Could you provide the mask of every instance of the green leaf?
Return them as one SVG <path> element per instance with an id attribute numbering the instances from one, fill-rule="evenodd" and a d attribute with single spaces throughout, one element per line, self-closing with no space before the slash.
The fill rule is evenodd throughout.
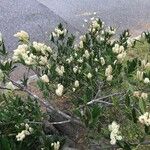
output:
<path id="1" fill-rule="evenodd" d="M 132 115 L 134 123 L 138 123 L 136 122 L 138 121 L 135 108 L 133 108 L 132 111 Z"/>
<path id="2" fill-rule="evenodd" d="M 142 99 L 140 99 L 139 102 L 139 106 L 142 113 L 145 113 L 146 111 L 146 104 L 144 100 Z"/>
<path id="3" fill-rule="evenodd" d="M 130 99 L 129 95 L 126 95 L 125 99 L 125 103 L 128 108 L 130 105 Z"/>

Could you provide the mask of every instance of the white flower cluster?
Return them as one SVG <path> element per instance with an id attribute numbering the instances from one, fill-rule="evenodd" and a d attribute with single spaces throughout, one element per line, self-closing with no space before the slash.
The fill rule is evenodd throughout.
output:
<path id="1" fill-rule="evenodd" d="M 59 150 L 60 148 L 60 142 L 58 140 L 57 142 L 51 143 L 51 147 L 55 148 L 53 149 L 55 150 Z"/>
<path id="2" fill-rule="evenodd" d="M 65 71 L 64 66 L 57 66 L 55 70 L 57 72 L 59 76 L 63 76 L 63 75 Z"/>
<path id="3" fill-rule="evenodd" d="M 110 34 L 110 35 L 114 35 L 116 33 L 116 29 L 111 27 L 108 27 L 106 30 L 106 32 Z"/>
<path id="4" fill-rule="evenodd" d="M 111 81 L 113 77 L 112 72 L 112 66 L 110 65 L 108 65 L 105 71 L 105 75 L 107 78 L 106 79 L 107 81 Z"/>
<path id="5" fill-rule="evenodd" d="M 21 59 L 25 60 L 28 56 L 29 50 L 28 49 L 28 45 L 26 44 L 21 44 L 23 45 L 19 45 L 17 49 L 15 51 L 14 49 L 13 60 L 18 61 Z"/>
<path id="6" fill-rule="evenodd" d="M 39 78 L 41 79 L 41 80 L 46 83 L 49 83 L 49 79 L 47 75 L 45 74 Z"/>
<path id="7" fill-rule="evenodd" d="M 73 67 L 73 72 L 76 73 L 77 73 L 77 72 L 79 68 L 80 67 L 77 66 Z"/>
<path id="8" fill-rule="evenodd" d="M 74 85 L 76 88 L 79 87 L 79 81 L 77 79 L 74 83 Z"/>
<path id="9" fill-rule="evenodd" d="M 102 66 L 105 65 L 105 59 L 102 57 L 100 57 L 101 64 Z"/>
<path id="10" fill-rule="evenodd" d="M 147 77 L 144 78 L 144 71 L 145 69 L 148 70 L 150 69 L 150 63 L 148 62 L 146 61 L 148 60 L 141 60 L 141 66 L 142 70 L 140 71 L 141 70 L 137 70 L 136 77 L 137 80 L 142 81 L 147 84 L 150 83 L 150 79 Z"/>
<path id="11" fill-rule="evenodd" d="M 111 138 L 110 144 L 115 145 L 117 141 L 118 140 L 122 140 L 122 136 L 120 134 L 120 130 L 119 132 L 120 125 L 118 125 L 114 120 L 111 125 L 108 126 L 110 133 L 111 131 L 110 136 L 110 140 Z"/>
<path id="12" fill-rule="evenodd" d="M 73 57 L 71 56 L 65 60 L 67 61 L 65 62 L 68 62 L 69 65 L 73 60 Z"/>
<path id="13" fill-rule="evenodd" d="M 83 46 L 83 42 L 82 39 L 79 43 L 79 48 L 83 48 L 84 44 Z"/>
<path id="14" fill-rule="evenodd" d="M 59 84 L 58 83 L 57 88 L 55 91 L 57 96 L 62 96 L 64 88 L 65 87 L 61 84 Z"/>
<path id="15" fill-rule="evenodd" d="M 145 60 L 141 60 L 141 65 L 143 69 L 150 69 L 150 63 Z"/>
<path id="16" fill-rule="evenodd" d="M 139 71 L 138 69 L 136 76 L 136 78 L 140 81 L 144 80 L 143 79 L 143 76 L 144 72 L 143 71 Z"/>
<path id="17" fill-rule="evenodd" d="M 129 48 L 130 47 L 134 45 L 133 44 L 135 40 L 134 38 L 130 38 L 130 36 L 127 40 L 127 44 Z"/>
<path id="18" fill-rule="evenodd" d="M 150 83 L 150 79 L 149 78 L 145 78 L 144 81 L 144 83 L 147 83 L 145 84 Z"/>
<path id="19" fill-rule="evenodd" d="M 84 52 L 83 57 L 87 58 L 87 60 L 90 56 L 90 54 L 88 50 L 85 50 L 85 54 Z"/>
<path id="20" fill-rule="evenodd" d="M 112 49 L 113 52 L 117 54 L 118 54 L 117 57 L 117 59 L 121 62 L 125 59 L 126 55 L 126 50 L 125 52 L 124 47 L 119 45 L 120 44 L 115 44 L 115 45 Z"/>
<path id="21" fill-rule="evenodd" d="M 74 83 L 74 87 L 72 88 L 73 92 L 76 91 L 76 87 L 77 89 L 80 85 L 79 81 L 77 79 Z"/>
<path id="22" fill-rule="evenodd" d="M 47 55 L 47 52 L 52 53 L 52 51 L 51 47 L 48 46 L 43 43 L 39 43 L 34 41 L 33 44 L 34 49 L 35 48 L 37 52 L 41 52 L 43 55 Z"/>
<path id="23" fill-rule="evenodd" d="M 138 91 L 134 91 L 133 94 L 134 97 L 141 98 L 145 100 L 148 98 L 148 94 L 144 92 Z"/>
<path id="24" fill-rule="evenodd" d="M 57 27 L 57 29 L 56 27 L 53 33 L 52 31 L 52 35 L 55 37 L 59 37 L 63 35 L 65 36 L 67 32 L 67 30 L 65 29 L 62 30 Z"/>
<path id="25" fill-rule="evenodd" d="M 46 56 L 40 56 L 40 60 L 39 63 L 40 65 L 44 65 L 44 66 L 48 64 L 48 60 Z"/>
<path id="26" fill-rule="evenodd" d="M 87 76 L 87 78 L 91 79 L 92 78 L 92 74 L 90 73 L 88 73 Z"/>
<path id="27" fill-rule="evenodd" d="M 150 113 L 148 112 L 144 113 L 143 115 L 139 116 L 139 122 L 147 126 L 150 126 Z"/>
<path id="28" fill-rule="evenodd" d="M 27 42 L 29 39 L 29 34 L 26 32 L 22 30 L 21 31 L 16 33 L 15 35 L 14 33 L 14 37 L 16 37 L 20 40 L 24 42 Z"/>
<path id="29" fill-rule="evenodd" d="M 32 45 L 35 49 L 38 53 L 39 52 L 43 55 L 45 56 L 37 56 L 32 53 L 31 54 L 30 46 L 29 46 L 26 44 L 19 45 L 17 49 L 15 51 L 14 49 L 13 60 L 17 62 L 17 61 L 21 61 L 22 59 L 25 63 L 25 64 L 29 65 L 33 65 L 39 63 L 41 65 L 47 65 L 48 62 L 47 57 L 50 54 L 48 53 L 52 53 L 52 49 L 48 46 L 44 45 L 46 44 L 41 43 L 33 42 L 33 45 Z"/>
<path id="30" fill-rule="evenodd" d="M 94 29 L 100 29 L 101 26 L 100 25 L 98 21 L 98 18 L 93 18 L 95 17 L 91 18 L 92 21 L 90 27 L 93 28 L 93 32 L 96 31 Z M 102 27 L 104 24 L 103 22 L 103 24 Z"/>
<path id="31" fill-rule="evenodd" d="M 18 141 L 23 141 L 27 135 L 28 135 L 32 134 L 33 130 L 33 128 L 32 128 L 27 124 L 25 124 L 25 130 L 23 130 L 19 133 L 16 135 L 17 142 Z"/>

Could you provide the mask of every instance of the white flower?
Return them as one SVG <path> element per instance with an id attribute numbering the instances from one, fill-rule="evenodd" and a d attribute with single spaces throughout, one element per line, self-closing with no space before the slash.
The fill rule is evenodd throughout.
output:
<path id="1" fill-rule="evenodd" d="M 72 89 L 74 93 L 76 89 L 74 88 L 72 88 Z"/>
<path id="2" fill-rule="evenodd" d="M 79 43 L 79 47 L 82 48 L 83 48 L 83 43 L 82 39 Z"/>
<path id="3" fill-rule="evenodd" d="M 62 35 L 66 35 L 67 31 L 66 29 L 60 30 L 62 29 L 56 28 L 55 27 L 55 32 L 52 33 L 55 38 L 55 36 L 60 37 Z"/>
<path id="4" fill-rule="evenodd" d="M 115 45 L 112 49 L 113 52 L 115 53 L 119 53 L 119 44 L 115 44 Z"/>
<path id="5" fill-rule="evenodd" d="M 127 43 L 128 47 L 131 47 L 133 44 L 135 40 L 132 38 L 128 38 Z"/>
<path id="6" fill-rule="evenodd" d="M 119 46 L 119 44 L 115 44 L 115 45 L 112 49 L 113 52 L 118 54 L 124 52 L 124 47 L 123 46 Z"/>
<path id="7" fill-rule="evenodd" d="M 148 97 L 148 94 L 143 92 L 142 94 L 141 92 L 141 98 L 145 99 L 145 101 Z"/>
<path id="8" fill-rule="evenodd" d="M 126 52 L 123 52 L 117 55 L 117 59 L 121 62 L 125 59 L 126 55 Z"/>
<path id="9" fill-rule="evenodd" d="M 74 53 L 74 56 L 77 57 L 79 55 L 76 53 Z"/>
<path id="10" fill-rule="evenodd" d="M 28 33 L 22 30 L 23 31 L 17 32 L 18 33 L 14 34 L 14 37 L 16 37 L 20 39 L 18 40 L 27 41 L 29 40 L 29 36 Z"/>
<path id="11" fill-rule="evenodd" d="M 124 52 L 124 47 L 122 46 L 119 47 L 119 52 L 122 53 L 120 52 Z"/>
<path id="12" fill-rule="evenodd" d="M 100 57 L 101 64 L 102 66 L 105 65 L 105 59 L 102 57 Z"/>
<path id="13" fill-rule="evenodd" d="M 43 43 L 39 43 L 34 41 L 33 44 L 33 46 L 37 52 L 41 52 L 42 54 L 47 55 L 47 51 L 48 52 L 52 53 L 52 49 L 48 46 Z"/>
<path id="14" fill-rule="evenodd" d="M 45 65 L 49 62 L 48 61 L 46 56 L 42 56 L 41 55 L 39 64 L 44 65 Z"/>
<path id="15" fill-rule="evenodd" d="M 118 125 L 114 120 L 111 125 L 108 126 L 110 132 L 111 131 L 112 131 L 116 133 L 118 132 L 120 125 Z"/>
<path id="16" fill-rule="evenodd" d="M 21 45 L 20 44 L 16 50 L 14 50 L 13 59 L 15 61 L 17 61 L 21 59 L 21 58 L 25 59 L 25 56 L 28 57 L 27 53 L 28 54 L 29 53 L 28 49 L 28 45 L 24 44 Z"/>
<path id="17" fill-rule="evenodd" d="M 60 142 L 58 140 L 57 142 L 51 143 L 51 147 L 55 148 L 53 149 L 55 150 L 59 150 L 60 148 Z"/>
<path id="18" fill-rule="evenodd" d="M 22 57 L 27 65 L 32 65 L 36 63 L 36 56 L 31 53 L 29 56 L 25 54 L 23 55 L 22 56 Z"/>
<path id="19" fill-rule="evenodd" d="M 115 145 L 117 140 L 122 140 L 122 136 L 121 136 L 119 131 L 120 125 L 118 125 L 114 120 L 111 125 L 108 126 L 109 131 L 111 132 L 110 135 L 110 140 L 111 138 L 110 144 Z"/>
<path id="20" fill-rule="evenodd" d="M 111 145 L 115 145 L 117 140 L 114 138 L 112 138 L 110 142 Z"/>
<path id="21" fill-rule="evenodd" d="M 59 76 L 63 76 L 64 72 L 65 72 L 64 67 L 65 66 L 57 66 L 55 70 L 59 75 Z"/>
<path id="22" fill-rule="evenodd" d="M 112 81 L 113 76 L 112 75 L 108 75 L 110 76 L 107 76 L 106 80 L 108 81 Z"/>
<path id="23" fill-rule="evenodd" d="M 76 66 L 73 68 L 73 72 L 76 73 L 78 70 L 78 66 Z"/>
<path id="24" fill-rule="evenodd" d="M 143 80 L 143 74 L 145 74 L 141 71 L 137 71 L 137 72 L 136 76 L 139 81 Z"/>
<path id="25" fill-rule="evenodd" d="M 86 36 L 85 35 L 81 35 L 79 39 L 82 41 L 85 41 L 86 40 Z"/>
<path id="26" fill-rule="evenodd" d="M 150 69 L 150 63 L 148 62 L 145 66 L 146 69 Z"/>
<path id="27" fill-rule="evenodd" d="M 25 127 L 27 131 L 29 128 L 29 126 L 26 122 Z"/>
<path id="28" fill-rule="evenodd" d="M 69 64 L 73 61 L 73 57 L 71 55 L 70 58 L 66 59 L 66 60 L 68 63 Z"/>
<path id="29" fill-rule="evenodd" d="M 89 50 L 85 50 L 85 52 L 83 56 L 88 59 L 90 56 L 89 52 L 87 51 Z"/>
<path id="30" fill-rule="evenodd" d="M 92 23 L 92 27 L 95 29 L 99 29 L 100 27 L 100 25 L 97 20 L 93 20 Z"/>
<path id="31" fill-rule="evenodd" d="M 46 83 L 49 83 L 49 79 L 47 75 L 45 74 L 41 77 L 40 78 L 41 80 Z"/>
<path id="32" fill-rule="evenodd" d="M 81 58 L 80 57 L 77 61 L 80 63 L 83 63 L 83 59 Z"/>
<path id="33" fill-rule="evenodd" d="M 57 89 L 55 91 L 57 96 L 62 96 L 64 87 L 63 86 L 62 84 L 58 84 L 57 87 Z"/>
<path id="34" fill-rule="evenodd" d="M 110 76 L 112 73 L 112 66 L 110 65 L 109 64 L 105 71 L 105 76 Z"/>
<path id="35" fill-rule="evenodd" d="M 117 30 L 111 27 L 109 27 L 106 29 L 106 33 L 107 31 L 110 35 L 114 35 L 116 31 Z"/>
<path id="36" fill-rule="evenodd" d="M 33 128 L 32 128 L 27 124 L 25 124 L 25 128 L 27 129 L 21 131 L 21 132 L 16 135 L 17 142 L 18 141 L 23 141 L 23 140 L 26 136 L 31 134 L 33 132 Z"/>
<path id="37" fill-rule="evenodd" d="M 96 58 L 93 59 L 95 60 L 93 61 L 98 62 L 98 59 Z"/>
<path id="38" fill-rule="evenodd" d="M 141 61 L 141 65 L 144 69 L 147 63 L 147 61 L 145 60 L 143 60 Z"/>
<path id="39" fill-rule="evenodd" d="M 17 141 L 23 141 L 24 137 L 25 139 L 26 134 L 24 133 L 24 129 L 22 132 L 17 134 L 16 137 Z"/>
<path id="40" fill-rule="evenodd" d="M 149 78 L 145 78 L 144 81 L 144 83 L 150 83 L 150 82 Z"/>
<path id="41" fill-rule="evenodd" d="M 14 86 L 12 82 L 7 82 L 6 84 L 6 88 L 7 88 L 13 91 L 13 90 L 17 88 Z"/>
<path id="42" fill-rule="evenodd" d="M 92 78 L 92 74 L 90 73 L 88 73 L 87 76 L 89 79 Z"/>
<path id="43" fill-rule="evenodd" d="M 98 72 L 98 68 L 95 68 L 95 72 Z"/>
<path id="44" fill-rule="evenodd" d="M 75 87 L 79 87 L 79 81 L 77 79 L 74 84 Z"/>
<path id="45" fill-rule="evenodd" d="M 134 91 L 133 94 L 134 97 L 140 98 L 141 94 L 141 92 L 139 91 Z"/>
<path id="46" fill-rule="evenodd" d="M 144 113 L 143 115 L 139 116 L 139 122 L 147 126 L 150 126 L 150 113 L 148 112 Z"/>
<path id="47" fill-rule="evenodd" d="M 33 128 L 29 127 L 28 129 L 31 134 L 33 132 Z"/>

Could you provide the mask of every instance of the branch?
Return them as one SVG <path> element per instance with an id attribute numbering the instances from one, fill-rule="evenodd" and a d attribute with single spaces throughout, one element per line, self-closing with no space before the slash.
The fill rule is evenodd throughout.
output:
<path id="1" fill-rule="evenodd" d="M 112 97 L 117 96 L 124 94 L 126 93 L 124 92 L 120 92 L 122 93 L 114 93 L 100 98 L 94 99 L 88 102 L 87 105 L 90 105 L 94 103 L 103 103 L 109 105 L 113 105 L 113 103 L 106 102 L 102 100 Z"/>
<path id="2" fill-rule="evenodd" d="M 57 113 L 63 117 L 69 120 L 77 123 L 82 125 L 82 124 L 79 120 L 75 119 L 63 112 L 58 109 L 56 109 L 47 102 L 41 99 L 36 95 L 34 94 L 22 85 L 19 83 L 9 78 L 7 79 L 12 82 L 12 83 L 23 91 L 25 92 L 32 97 L 36 99 L 44 106 L 48 109 L 48 111 L 52 112 L 53 111 Z"/>
<path id="3" fill-rule="evenodd" d="M 48 122 L 45 124 L 51 125 L 55 125 L 68 123 L 72 120 L 64 120 L 66 121 L 53 122 Z M 27 122 L 30 124 L 38 124 L 42 125 L 44 123 L 40 122 L 35 122 L 31 121 L 33 122 Z"/>

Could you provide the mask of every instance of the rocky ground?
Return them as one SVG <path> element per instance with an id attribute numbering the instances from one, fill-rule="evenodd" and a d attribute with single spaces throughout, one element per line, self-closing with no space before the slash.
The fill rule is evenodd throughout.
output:
<path id="1" fill-rule="evenodd" d="M 75 33 L 78 31 L 77 30 L 48 8 L 42 4 L 35 0 L 22 0 L 24 1 L 16 0 L 0 0 L 0 32 L 3 34 L 7 49 L 11 51 L 16 48 L 17 44 L 17 40 L 13 35 L 17 32 L 21 30 L 24 30 L 30 33 L 32 41 L 48 42 L 48 38 L 50 33 L 60 22 L 64 24 L 71 32 Z"/>

